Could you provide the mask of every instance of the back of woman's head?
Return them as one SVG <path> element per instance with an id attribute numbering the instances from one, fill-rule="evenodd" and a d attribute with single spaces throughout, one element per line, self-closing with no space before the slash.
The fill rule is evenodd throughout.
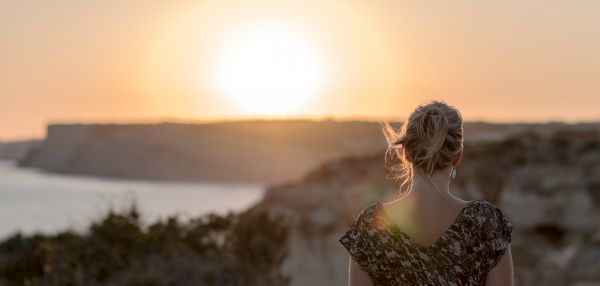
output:
<path id="1" fill-rule="evenodd" d="M 438 100 L 418 105 L 397 133 L 387 122 L 383 124 L 383 131 L 388 143 L 388 148 L 386 152 L 386 162 L 391 150 L 394 161 L 390 167 L 396 178 L 402 182 L 401 189 L 413 179 L 412 166 L 423 171 L 425 175 L 430 177 L 438 170 L 450 166 L 452 162 L 463 150 L 463 124 L 460 112 L 456 108 Z"/>

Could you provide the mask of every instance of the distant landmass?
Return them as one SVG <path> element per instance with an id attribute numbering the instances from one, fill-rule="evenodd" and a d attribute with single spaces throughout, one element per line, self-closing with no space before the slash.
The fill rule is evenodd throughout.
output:
<path id="1" fill-rule="evenodd" d="M 356 121 L 321 121 L 299 120 L 264 121 L 259 120 L 202 124 L 163 123 L 159 124 L 52 124 L 47 127 L 47 137 L 37 144 L 30 144 L 27 152 L 15 152 L 20 167 L 34 167 L 51 172 L 125 178 L 156 180 L 221 182 L 272 184 L 278 184 L 297 180 L 314 168 L 329 160 L 349 156 L 372 153 L 387 146 L 378 122 Z M 466 141 L 500 140 L 508 134 L 529 128 L 541 130 L 551 130 L 564 125 L 563 123 L 538 124 L 493 124 L 482 122 L 469 122 L 464 124 Z"/>
<path id="2" fill-rule="evenodd" d="M 26 140 L 22 141 L 0 142 L 0 160 L 18 160 L 26 156 L 29 151 L 41 145 L 42 140 Z"/>

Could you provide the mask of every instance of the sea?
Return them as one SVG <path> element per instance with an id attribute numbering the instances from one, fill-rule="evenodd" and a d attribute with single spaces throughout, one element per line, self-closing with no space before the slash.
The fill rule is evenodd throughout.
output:
<path id="1" fill-rule="evenodd" d="M 181 220 L 185 220 L 210 213 L 224 214 L 244 210 L 261 200 L 266 187 L 261 185 L 234 184 L 163 182 L 136 180 L 103 178 L 88 176 L 49 173 L 37 169 L 17 167 L 15 161 L 0 161 L 0 241 L 17 232 L 25 234 L 39 233 L 52 234 L 68 229 L 80 232 L 84 232 L 92 222 L 100 219 L 111 210 L 119 212 L 126 211 L 134 204 L 140 212 L 143 224 L 148 224 L 165 217 L 177 215 Z"/>

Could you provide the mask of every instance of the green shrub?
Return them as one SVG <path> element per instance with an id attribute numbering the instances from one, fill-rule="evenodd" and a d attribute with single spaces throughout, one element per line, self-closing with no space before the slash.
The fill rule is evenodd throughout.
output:
<path id="1" fill-rule="evenodd" d="M 0 243 L 0 285 L 287 285 L 289 279 L 280 273 L 280 266 L 285 258 L 288 228 L 280 217 L 272 217 L 265 212 L 247 212 L 243 214 L 229 213 L 225 215 L 209 214 L 183 222 L 174 216 L 159 220 L 146 227 L 142 225 L 137 209 L 133 205 L 129 211 L 122 213 L 110 212 L 98 221 L 93 222 L 86 233 L 80 234 L 68 231 L 53 235 L 42 235 L 38 234 L 27 236 L 18 233 Z"/>

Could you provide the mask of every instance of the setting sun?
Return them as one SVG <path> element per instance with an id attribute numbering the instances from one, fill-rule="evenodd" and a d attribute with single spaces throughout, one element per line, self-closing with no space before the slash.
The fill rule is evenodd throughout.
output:
<path id="1" fill-rule="evenodd" d="M 317 95 L 324 81 L 324 73 L 323 60 L 309 40 L 293 29 L 285 26 L 272 24 L 267 26 L 251 26 L 231 35 L 230 39 L 224 43 L 222 51 L 215 63 L 215 82 L 220 90 L 236 105 L 244 112 L 261 115 L 280 115 L 292 112 L 301 105 Z"/>

